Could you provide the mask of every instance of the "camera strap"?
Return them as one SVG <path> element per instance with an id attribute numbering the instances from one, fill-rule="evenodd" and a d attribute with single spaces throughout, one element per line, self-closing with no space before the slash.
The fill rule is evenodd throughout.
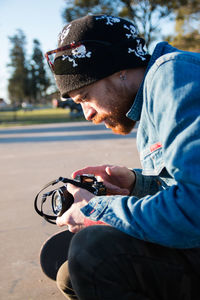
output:
<path id="1" fill-rule="evenodd" d="M 52 224 L 56 224 L 56 222 L 52 220 L 56 220 L 57 217 L 55 216 L 49 215 L 44 213 L 43 210 L 43 206 L 48 196 L 52 195 L 55 190 L 53 190 L 44 194 L 43 195 L 41 201 L 41 205 L 39 210 L 38 205 L 38 198 L 41 192 L 50 186 L 54 185 L 54 184 L 58 183 L 58 180 L 53 180 L 45 185 L 38 193 L 35 198 L 34 203 L 34 207 L 36 212 L 41 216 L 48 222 Z"/>

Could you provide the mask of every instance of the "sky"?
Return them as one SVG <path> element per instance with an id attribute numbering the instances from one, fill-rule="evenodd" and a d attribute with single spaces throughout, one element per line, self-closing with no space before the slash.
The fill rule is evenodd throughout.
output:
<path id="1" fill-rule="evenodd" d="M 43 52 L 57 48 L 57 36 L 65 24 L 62 18 L 62 13 L 65 7 L 65 0 L 0 0 L 0 98 L 4 98 L 6 101 L 8 100 L 7 89 L 8 78 L 10 78 L 9 69 L 6 65 L 10 62 L 9 53 L 11 46 L 8 37 L 15 35 L 17 29 L 22 29 L 27 39 L 27 54 L 31 56 L 32 50 L 32 43 L 33 39 L 38 39 L 41 44 L 41 48 Z"/>

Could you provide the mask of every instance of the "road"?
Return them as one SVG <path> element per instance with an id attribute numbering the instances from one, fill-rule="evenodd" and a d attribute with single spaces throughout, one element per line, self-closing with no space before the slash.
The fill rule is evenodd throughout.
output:
<path id="1" fill-rule="evenodd" d="M 44 241 L 52 234 L 62 230 L 55 226 L 47 223 L 34 212 L 33 205 L 34 197 L 41 187 L 48 182 L 60 176 L 70 177 L 71 172 L 88 165 L 114 164 L 123 165 L 129 167 L 139 167 L 140 165 L 136 147 L 136 129 L 129 136 L 123 136 L 115 135 L 102 125 L 94 125 L 88 122 L 66 123 L 30 126 L 22 127 L 15 127 L 4 129 L 0 129 L 0 191 L 1 195 L 0 200 L 0 239 L 1 243 L 0 260 L 0 300 L 60 300 L 65 299 L 57 289 L 55 282 L 49 279 L 42 273 L 39 263 L 39 251 Z"/>

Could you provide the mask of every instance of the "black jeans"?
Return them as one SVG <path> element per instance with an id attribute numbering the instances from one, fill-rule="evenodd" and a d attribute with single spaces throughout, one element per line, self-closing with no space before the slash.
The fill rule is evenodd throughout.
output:
<path id="1" fill-rule="evenodd" d="M 68 256 L 68 261 L 62 265 L 58 272 L 57 279 L 57 283 L 59 287 L 65 294 L 68 299 L 93 300 L 171 300 L 200 300 L 200 248 L 190 249 L 179 249 L 169 248 L 136 239 L 109 226 L 103 226 L 99 225 L 86 228 L 73 236 L 70 246 Z"/>

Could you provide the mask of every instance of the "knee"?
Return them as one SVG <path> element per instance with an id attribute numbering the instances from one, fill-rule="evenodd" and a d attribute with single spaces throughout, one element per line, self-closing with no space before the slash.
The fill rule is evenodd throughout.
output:
<path id="1" fill-rule="evenodd" d="M 85 228 L 76 234 L 74 236 L 71 242 L 69 250 L 68 257 L 69 261 L 70 261 L 75 258 L 80 260 L 82 259 L 85 261 L 90 261 L 93 255 L 97 256 L 97 254 L 100 250 L 102 256 L 109 243 L 110 239 L 108 238 L 108 234 L 111 228 L 108 226 L 96 225 L 98 226 L 90 226 Z"/>
<path id="2" fill-rule="evenodd" d="M 86 228 L 75 234 L 72 240 L 69 248 L 68 257 L 68 264 L 70 277 L 73 287 L 78 295 L 78 291 L 85 291 L 86 294 L 87 286 L 86 282 L 92 280 L 94 276 L 97 266 L 101 264 L 102 260 L 106 255 L 106 249 L 111 248 L 109 245 L 105 245 L 106 233 L 108 230 L 108 226 L 98 225 L 96 226 L 91 226 Z"/>
<path id="3" fill-rule="evenodd" d="M 116 244 L 119 243 L 118 237 L 121 233 L 117 230 L 109 226 L 98 225 L 96 226 L 91 226 L 87 227 L 79 232 L 75 234 L 71 242 L 68 255 L 69 267 L 69 271 L 71 276 L 71 272 L 75 272 L 81 270 L 87 269 L 87 272 L 93 270 L 95 266 L 99 264 L 105 257 L 109 257 L 113 255 L 113 253 L 116 249 Z"/>
<path id="4" fill-rule="evenodd" d="M 67 299 L 78 299 L 72 297 L 75 296 L 75 294 L 72 287 L 69 275 L 68 266 L 68 261 L 66 261 L 59 269 L 57 274 L 56 281 L 58 289 L 64 294 Z"/>
<path id="5" fill-rule="evenodd" d="M 101 244 L 101 240 L 102 240 L 100 236 L 104 234 L 100 234 L 101 230 L 102 229 L 98 228 L 102 226 L 89 226 L 91 227 L 87 227 L 74 235 L 70 245 L 68 254 L 69 268 L 70 272 L 75 270 L 79 270 L 80 268 L 82 271 L 86 263 L 88 269 L 88 265 L 93 263 L 94 258 L 96 250 L 99 248 L 99 244 Z"/>
<path id="6" fill-rule="evenodd" d="M 68 264 L 67 260 L 59 269 L 57 273 L 56 282 L 59 289 L 64 292 L 68 285 L 69 279 Z"/>

